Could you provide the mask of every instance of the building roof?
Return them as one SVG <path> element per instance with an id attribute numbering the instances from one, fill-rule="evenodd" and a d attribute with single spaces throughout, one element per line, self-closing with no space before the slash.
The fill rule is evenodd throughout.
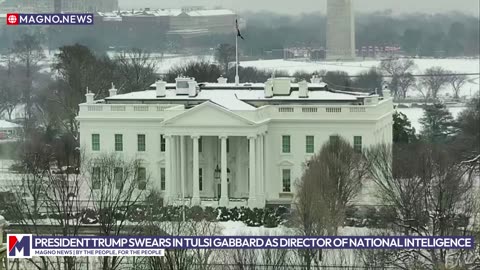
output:
<path id="1" fill-rule="evenodd" d="M 0 120 L 0 129 L 18 128 L 21 128 L 21 125 L 20 125 L 10 122 L 4 120 Z"/>
<path id="2" fill-rule="evenodd" d="M 165 97 L 157 97 L 156 90 L 150 90 L 127 93 L 105 98 L 106 102 L 154 101 L 176 101 L 180 102 L 197 101 L 210 101 L 230 110 L 255 110 L 255 107 L 250 104 L 252 102 L 270 102 L 281 101 L 285 102 L 306 101 L 316 102 L 329 101 L 352 102 L 358 100 L 358 98 L 368 96 L 368 94 L 349 93 L 333 91 L 329 91 L 324 83 L 309 84 L 308 98 L 299 98 L 298 84 L 292 84 L 290 94 L 288 95 L 275 95 L 272 97 L 265 97 L 264 84 L 257 83 L 253 84 L 241 84 L 239 87 L 234 84 L 219 84 L 209 83 L 207 84 L 200 84 L 200 89 L 196 96 L 190 97 L 189 95 L 176 93 L 175 84 L 167 84 Z"/>
<path id="3" fill-rule="evenodd" d="M 124 17 L 150 17 L 154 16 L 161 17 L 174 17 L 183 14 L 194 17 L 199 16 L 213 16 L 232 15 L 236 14 L 233 11 L 225 9 L 204 9 L 192 10 L 184 12 L 180 9 L 140 9 L 136 10 L 124 10 L 112 12 L 100 12 L 97 14 L 107 20 Z"/>

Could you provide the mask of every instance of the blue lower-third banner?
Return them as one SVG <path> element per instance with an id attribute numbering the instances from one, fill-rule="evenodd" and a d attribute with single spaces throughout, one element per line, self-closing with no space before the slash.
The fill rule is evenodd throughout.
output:
<path id="1" fill-rule="evenodd" d="M 340 236 L 336 237 L 324 236 L 214 236 L 77 236 L 73 237 L 51 236 L 35 236 L 27 234 L 11 234 L 7 236 L 8 256 L 14 258 L 30 258 L 34 256 L 164 256 L 164 249 L 470 249 L 474 248 L 474 241 L 473 237 L 450 236 L 446 237 L 396 236 Z"/>

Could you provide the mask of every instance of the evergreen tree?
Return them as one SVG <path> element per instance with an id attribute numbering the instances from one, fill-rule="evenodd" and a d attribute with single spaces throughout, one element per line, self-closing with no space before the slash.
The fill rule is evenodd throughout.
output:
<path id="1" fill-rule="evenodd" d="M 421 138 L 428 141 L 437 143 L 440 142 L 447 142 L 456 132 L 455 124 L 453 117 L 445 105 L 440 103 L 435 104 L 426 106 L 424 109 L 424 114 L 420 121 L 422 127 Z"/>
<path id="2" fill-rule="evenodd" d="M 396 111 L 393 115 L 393 142 L 396 143 L 409 143 L 413 142 L 417 140 L 415 133 L 415 128 L 411 127 L 411 123 L 405 114 Z"/>

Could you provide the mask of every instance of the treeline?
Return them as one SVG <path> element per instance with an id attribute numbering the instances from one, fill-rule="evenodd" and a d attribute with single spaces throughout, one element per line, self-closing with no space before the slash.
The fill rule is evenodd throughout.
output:
<path id="1" fill-rule="evenodd" d="M 393 15 L 390 11 L 372 13 L 356 14 L 356 45 L 358 49 L 364 46 L 401 46 L 407 55 L 426 57 L 447 57 L 478 56 L 480 48 L 479 44 L 480 36 L 479 18 L 460 13 L 451 13 L 430 15 L 422 14 Z M 106 27 L 56 26 L 36 29 L 43 37 L 43 46 L 53 49 L 66 44 L 81 43 L 87 45 L 95 51 L 104 51 L 114 48 L 127 48 L 134 47 L 161 52 L 189 52 L 193 50 L 206 52 L 220 43 L 232 43 L 234 34 L 216 34 L 200 37 L 185 39 L 179 36 L 159 34 L 153 29 L 145 29 L 132 31 L 131 29 L 110 30 Z M 241 30 L 246 39 L 241 41 L 242 55 L 246 57 L 284 57 L 280 49 L 293 46 L 308 47 L 325 47 L 326 41 L 326 18 L 324 14 L 318 13 L 309 13 L 298 16 L 289 16 L 263 12 L 240 14 L 247 22 L 246 29 Z M 0 50 L 7 50 L 19 36 L 30 29 L 19 27 L 3 27 L 0 31 Z"/>
<path id="2" fill-rule="evenodd" d="M 240 83 L 263 83 L 273 76 L 278 77 L 292 77 L 294 82 L 310 81 L 313 76 L 319 77 L 332 89 L 359 92 L 376 93 L 382 96 L 383 88 L 388 87 L 397 100 L 405 99 L 408 93 L 415 92 L 419 94 L 425 102 L 438 100 L 440 94 L 445 94 L 445 90 L 451 88 L 450 93 L 446 93 L 456 99 L 460 99 L 460 92 L 467 82 L 469 77 L 438 67 L 432 67 L 424 71 L 426 76 L 417 77 L 412 73 L 416 66 L 413 59 L 386 59 L 381 61 L 380 65 L 354 75 L 343 71 L 333 71 L 319 70 L 312 72 L 298 71 L 292 74 L 284 70 L 265 70 L 252 67 L 239 67 Z M 233 56 L 220 51 L 224 50 L 228 52 L 228 44 L 222 44 L 217 47 L 216 60 L 217 64 L 206 61 L 194 61 L 172 67 L 164 74 L 163 79 L 172 84 L 178 76 L 186 76 L 195 78 L 199 82 L 216 82 L 220 76 L 226 77 L 229 82 L 234 82 L 235 74 L 235 68 L 230 66 Z"/>

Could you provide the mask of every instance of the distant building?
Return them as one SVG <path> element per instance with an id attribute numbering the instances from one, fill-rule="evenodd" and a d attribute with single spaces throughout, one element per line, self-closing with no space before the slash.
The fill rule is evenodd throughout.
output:
<path id="1" fill-rule="evenodd" d="M 100 100 L 94 100 L 94 94 L 88 92 L 86 102 L 81 104 L 77 119 L 80 124 L 80 144 L 86 156 L 93 159 L 104 153 L 116 153 L 128 159 L 133 158 L 139 159 L 142 173 L 138 180 L 138 189 L 145 189 L 145 176 L 149 176 L 148 188 L 160 191 L 167 204 L 240 207 L 263 207 L 267 204 L 290 204 L 294 200 L 296 189 L 295 181 L 300 178 L 311 157 L 329 140 L 342 136 L 351 143 L 357 152 L 372 145 L 392 142 L 392 123 L 393 103 L 388 91 L 382 96 L 332 90 L 315 78 L 310 82 L 291 83 L 289 78 L 271 78 L 265 83 L 228 84 L 224 78 L 219 78 L 217 83 L 197 83 L 194 78 L 177 78 L 177 83 L 171 84 L 159 81 L 148 90 L 117 95 L 117 89 L 110 89 L 110 96 Z"/>
<path id="2" fill-rule="evenodd" d="M 352 3 L 352 0 L 327 0 L 327 60 L 351 60 L 355 58 L 356 51 L 355 46 L 355 21 Z"/>
<path id="3" fill-rule="evenodd" d="M 70 13 L 104 12 L 110 12 L 119 9 L 118 0 L 8 0 L 0 4 L 0 6 L 3 12 L 44 13 L 50 13 L 54 12 L 59 13 L 61 12 Z"/>
<path id="4" fill-rule="evenodd" d="M 233 32 L 236 15 L 233 11 L 224 9 L 203 9 L 199 7 L 191 7 L 179 9 L 152 9 L 148 8 L 139 10 L 133 10 L 129 11 L 125 10 L 105 13 L 101 12 L 98 15 L 100 19 L 95 21 L 110 29 L 112 25 L 116 25 L 124 30 L 130 31 L 136 34 L 143 32 L 154 34 L 159 34 L 178 35 L 182 37 L 191 37 L 205 35 L 215 33 L 226 33 Z"/>
<path id="5" fill-rule="evenodd" d="M 116 10 L 119 8 L 118 4 L 118 0 L 55 0 L 55 12 L 110 12 Z"/>

